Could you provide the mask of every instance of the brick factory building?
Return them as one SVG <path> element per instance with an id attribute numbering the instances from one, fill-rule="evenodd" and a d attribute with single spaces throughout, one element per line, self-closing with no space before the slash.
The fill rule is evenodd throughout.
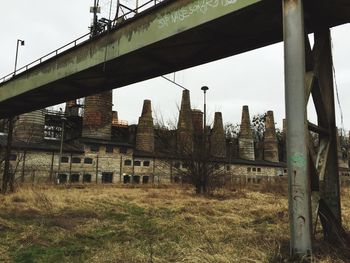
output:
<path id="1" fill-rule="evenodd" d="M 222 176 L 229 179 L 236 178 L 258 181 L 262 178 L 272 178 L 278 176 L 286 176 L 285 153 L 285 139 L 284 130 L 277 139 L 273 111 L 268 111 L 265 116 L 265 131 L 263 140 L 257 143 L 253 136 L 248 106 L 243 106 L 242 113 L 242 119 L 238 136 L 234 138 L 227 136 L 223 124 L 223 117 L 220 112 L 216 112 L 213 127 L 206 127 L 204 136 L 203 129 L 203 112 L 191 108 L 189 90 L 184 90 L 176 129 L 171 129 L 155 127 L 152 115 L 151 101 L 145 99 L 137 125 L 129 125 L 125 122 L 119 120 L 117 112 L 112 112 L 112 91 L 86 97 L 84 108 L 75 101 L 67 101 L 65 110 L 57 112 L 46 110 L 39 110 L 21 115 L 15 121 L 13 146 L 10 158 L 11 170 L 17 181 L 29 182 L 84 183 L 133 183 L 137 184 L 158 183 L 175 183 L 183 181 L 182 172 L 187 170 L 185 153 L 196 153 L 198 142 L 205 141 L 205 148 L 216 163 L 216 168 L 222 171 Z M 344 175 L 349 175 L 348 155 L 339 153 L 340 172 Z M 0 140 L 2 148 L 7 144 L 6 128 L 3 124 Z M 64 135 L 64 139 L 61 147 L 61 140 L 62 130 Z"/>

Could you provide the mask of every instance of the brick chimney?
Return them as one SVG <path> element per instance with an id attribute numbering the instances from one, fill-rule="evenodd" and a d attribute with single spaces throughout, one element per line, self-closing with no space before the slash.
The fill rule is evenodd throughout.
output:
<path id="1" fill-rule="evenodd" d="M 39 143 L 44 141 L 45 114 L 45 112 L 43 109 L 19 115 L 14 125 L 14 136 L 13 134 L 14 139 L 20 141 L 28 143 Z"/>
<path id="2" fill-rule="evenodd" d="M 253 137 L 251 127 L 250 117 L 249 112 L 249 107 L 245 104 L 242 109 L 242 117 L 241 121 L 240 132 L 238 140 L 239 148 L 239 158 L 247 160 L 255 160 L 254 140 Z"/>
<path id="3" fill-rule="evenodd" d="M 203 133 L 203 112 L 201 110 L 197 109 L 193 109 L 192 112 L 192 117 L 194 132 L 195 135 L 200 135 L 200 137 Z"/>
<path id="4" fill-rule="evenodd" d="M 224 129 L 223 124 L 222 113 L 220 112 L 215 112 L 214 123 L 210 139 L 211 144 L 210 148 L 210 152 L 213 157 L 224 158 L 226 157 L 226 141 Z"/>
<path id="5" fill-rule="evenodd" d="M 84 137 L 97 139 L 110 140 L 111 138 L 112 114 L 112 91 L 106 91 L 95 95 L 89 96 L 85 98 L 85 103 L 83 121 L 83 129 L 82 136 Z"/>
<path id="6" fill-rule="evenodd" d="M 149 100 L 144 100 L 144 102 L 141 117 L 139 117 L 139 119 L 136 136 L 136 150 L 147 152 L 154 152 L 154 130 L 152 114 L 151 105 L 151 101 Z"/>
<path id="7" fill-rule="evenodd" d="M 190 101 L 190 95 L 189 90 L 183 90 L 182 94 L 181 109 L 180 107 L 179 118 L 177 128 L 177 146 L 179 151 L 182 152 L 189 154 L 194 151 L 193 150 L 193 133 L 194 131 L 192 117 L 192 113 Z"/>
<path id="8" fill-rule="evenodd" d="M 279 162 L 278 143 L 276 135 L 276 134 L 273 111 L 268 111 L 265 118 L 265 123 L 264 144 L 264 160 L 272 162 Z"/>
<path id="9" fill-rule="evenodd" d="M 79 111 L 79 107 L 76 102 L 76 100 L 73 100 L 66 102 L 65 113 L 65 115 L 68 117 L 78 116 Z"/>

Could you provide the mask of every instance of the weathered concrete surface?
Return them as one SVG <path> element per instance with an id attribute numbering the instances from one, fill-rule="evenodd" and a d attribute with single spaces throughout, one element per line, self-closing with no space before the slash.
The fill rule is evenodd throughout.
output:
<path id="1" fill-rule="evenodd" d="M 14 115 L 77 98 L 124 86 L 164 74 L 212 61 L 268 45 L 282 40 L 281 0 L 213 0 L 209 1 L 197 0 L 170 0 L 127 21 L 116 28 L 65 52 L 14 77 L 8 81 L 0 85 L 0 117 Z M 307 28 L 312 31 L 321 26 L 333 26 L 350 21 L 350 1 L 338 0 L 310 0 L 305 3 Z"/>

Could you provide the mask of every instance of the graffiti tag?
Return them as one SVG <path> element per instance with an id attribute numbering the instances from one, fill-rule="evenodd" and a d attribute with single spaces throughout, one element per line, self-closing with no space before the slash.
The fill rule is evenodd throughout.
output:
<path id="1" fill-rule="evenodd" d="M 183 7 L 173 12 L 157 18 L 159 28 L 163 28 L 169 26 L 169 24 L 174 23 L 181 22 L 188 18 L 194 14 L 203 14 L 203 15 L 207 13 L 209 9 L 213 9 L 218 7 L 221 6 L 223 7 L 235 4 L 239 0 L 199 0 L 185 7 Z"/>

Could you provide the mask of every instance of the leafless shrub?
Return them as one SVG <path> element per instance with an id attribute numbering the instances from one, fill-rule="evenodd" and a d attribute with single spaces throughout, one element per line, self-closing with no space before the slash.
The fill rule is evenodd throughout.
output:
<path id="1" fill-rule="evenodd" d="M 47 212 L 47 213 L 51 213 L 53 209 L 53 205 L 51 201 L 45 193 L 44 191 L 37 190 L 33 189 L 34 198 L 34 202 L 35 206 Z"/>

